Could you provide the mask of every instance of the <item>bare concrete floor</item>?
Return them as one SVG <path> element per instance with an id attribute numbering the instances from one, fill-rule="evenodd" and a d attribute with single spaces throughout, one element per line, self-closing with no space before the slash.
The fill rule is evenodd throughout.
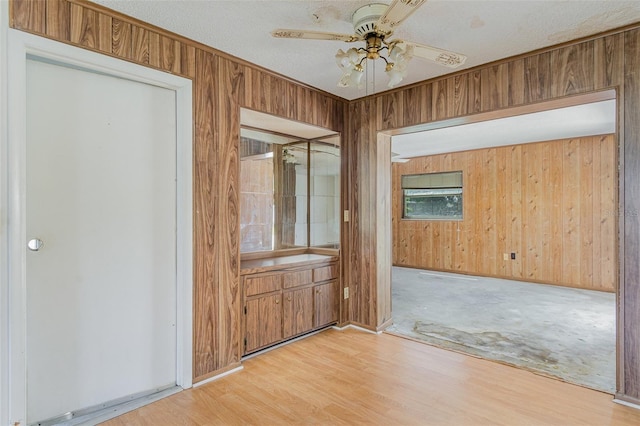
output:
<path id="1" fill-rule="evenodd" d="M 502 362 L 555 377 L 568 382 L 611 393 L 615 393 L 615 294 L 506 280 L 428 271 L 394 266 L 392 274 L 392 308 L 394 324 L 387 331 L 422 340 L 432 345 Z"/>

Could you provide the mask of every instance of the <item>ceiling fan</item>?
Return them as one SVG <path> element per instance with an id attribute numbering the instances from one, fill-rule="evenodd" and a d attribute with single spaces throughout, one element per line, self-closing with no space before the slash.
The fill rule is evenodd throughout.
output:
<path id="1" fill-rule="evenodd" d="M 367 59 L 375 60 L 381 58 L 386 63 L 385 71 L 389 77 L 389 87 L 394 87 L 405 77 L 409 60 L 414 56 L 433 61 L 441 65 L 453 68 L 460 66 L 466 61 L 466 56 L 456 53 L 429 46 L 402 40 L 389 40 L 396 28 L 427 0 L 394 0 L 390 5 L 378 3 L 368 4 L 356 10 L 352 17 L 355 35 L 307 30 L 277 29 L 271 33 L 273 37 L 284 38 L 343 41 L 349 43 L 361 41 L 365 41 L 365 47 L 351 48 L 344 52 L 341 48 L 335 56 L 338 65 L 344 74 L 337 85 L 341 87 L 361 86 Z M 381 55 L 385 50 L 387 57 Z"/>

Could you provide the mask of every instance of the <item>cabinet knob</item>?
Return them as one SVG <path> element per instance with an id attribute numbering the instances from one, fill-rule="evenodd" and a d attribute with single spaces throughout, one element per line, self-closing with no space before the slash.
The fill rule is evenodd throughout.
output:
<path id="1" fill-rule="evenodd" d="M 291 301 L 291 296 L 288 296 L 287 299 L 287 301 Z"/>
<path id="2" fill-rule="evenodd" d="M 320 289 L 319 289 L 315 292 L 318 294 L 319 294 L 323 291 Z"/>
<path id="3" fill-rule="evenodd" d="M 277 304 L 279 304 L 279 299 L 276 299 L 275 302 Z"/>

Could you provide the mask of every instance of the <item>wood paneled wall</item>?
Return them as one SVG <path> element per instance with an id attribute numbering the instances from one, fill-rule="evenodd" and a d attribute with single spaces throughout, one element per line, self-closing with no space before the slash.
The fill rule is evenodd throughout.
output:
<path id="1" fill-rule="evenodd" d="M 393 261 L 395 265 L 531 281 L 612 292 L 617 288 L 617 147 L 614 134 L 477 150 L 415 158 L 406 163 L 393 163 L 393 170 Z M 403 220 L 402 175 L 452 171 L 461 170 L 463 174 L 463 221 L 443 221 Z M 510 253 L 515 253 L 517 259 L 511 260 Z"/>
<path id="2" fill-rule="evenodd" d="M 640 302 L 640 200 L 638 196 L 640 169 L 640 30 L 635 27 L 495 63 L 348 103 L 171 33 L 82 0 L 11 0 L 11 27 L 194 79 L 194 245 L 195 265 L 194 320 L 194 377 L 196 381 L 239 364 L 239 264 L 238 165 L 239 107 L 245 107 L 332 129 L 343 133 L 343 203 L 350 212 L 350 222 L 342 227 L 343 282 L 350 287 L 351 298 L 342 307 L 343 319 L 376 329 L 390 309 L 390 284 L 377 260 L 389 258 L 391 241 L 385 241 L 377 203 L 381 194 L 376 189 L 392 171 L 380 161 L 385 155 L 377 145 L 377 132 L 391 129 L 610 88 L 618 89 L 620 104 L 620 160 L 624 164 L 620 200 L 621 264 L 619 332 L 619 398 L 640 404 Z"/>
<path id="3" fill-rule="evenodd" d="M 344 120 L 346 101 L 305 86 L 200 44 L 89 2 L 80 0 L 11 0 L 10 25 L 14 28 L 189 78 L 194 81 L 194 300 L 194 381 L 198 381 L 237 366 L 240 362 L 239 237 L 239 163 L 238 148 L 240 125 L 240 106 L 327 128 L 341 133 Z"/>
<path id="4" fill-rule="evenodd" d="M 640 149 L 640 23 L 620 30 L 478 67 L 440 78 L 419 83 L 351 102 L 349 108 L 347 135 L 344 139 L 350 153 L 348 198 L 352 217 L 357 219 L 351 222 L 350 285 L 353 290 L 349 316 L 352 321 L 373 329 L 379 327 L 377 311 L 386 309 L 386 301 L 378 299 L 381 290 L 390 292 L 390 284 L 379 274 L 375 259 L 381 255 L 376 250 L 389 250 L 384 245 L 375 243 L 379 237 L 378 230 L 386 225 L 376 222 L 379 194 L 369 186 L 380 174 L 389 173 L 384 167 L 377 167 L 371 160 L 378 150 L 376 133 L 429 122 L 550 100 L 612 88 L 617 90 L 619 105 L 619 158 L 622 165 L 618 212 L 625 212 L 619 216 L 619 327 L 618 398 L 640 404 L 640 278 Z"/>

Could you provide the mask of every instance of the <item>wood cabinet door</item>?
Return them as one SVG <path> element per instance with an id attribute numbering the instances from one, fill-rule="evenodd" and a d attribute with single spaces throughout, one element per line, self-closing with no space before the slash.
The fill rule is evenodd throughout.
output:
<path id="1" fill-rule="evenodd" d="M 310 330 L 314 327 L 313 316 L 314 288 L 309 287 L 300 289 L 287 291 L 283 293 L 283 331 L 285 339 L 305 332 Z"/>
<path id="2" fill-rule="evenodd" d="M 314 286 L 314 327 L 325 325 L 338 320 L 338 290 L 337 281 L 332 281 L 327 283 Z"/>
<path id="3" fill-rule="evenodd" d="M 246 337 L 245 354 L 254 350 L 282 340 L 282 306 L 281 302 L 282 296 L 281 292 L 276 294 L 256 298 L 246 301 Z"/>

